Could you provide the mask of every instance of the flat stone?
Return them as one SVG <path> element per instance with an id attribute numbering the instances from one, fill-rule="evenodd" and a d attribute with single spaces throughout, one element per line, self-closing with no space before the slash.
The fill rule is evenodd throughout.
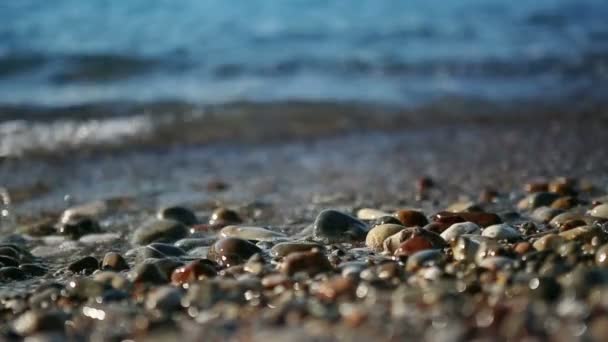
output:
<path id="1" fill-rule="evenodd" d="M 356 241 L 363 241 L 366 236 L 368 228 L 365 223 L 349 215 L 333 209 L 326 209 L 319 214 L 313 224 L 313 235 L 314 239 L 328 243 Z"/>
<path id="2" fill-rule="evenodd" d="M 179 240 L 174 243 L 175 246 L 187 251 L 191 250 L 197 247 L 207 247 L 212 245 L 218 238 L 212 237 L 206 237 L 204 238 L 187 238 Z"/>
<path id="3" fill-rule="evenodd" d="M 221 238 L 233 237 L 247 240 L 266 241 L 273 241 L 277 239 L 284 238 L 287 236 L 282 233 L 269 230 L 261 227 L 247 226 L 241 226 L 231 225 L 225 227 L 220 230 L 219 234 Z"/>
<path id="4" fill-rule="evenodd" d="M 499 224 L 490 226 L 485 228 L 482 233 L 482 236 L 491 238 L 499 240 L 515 240 L 521 238 L 520 232 L 511 226 L 503 223 L 504 224 Z"/>
<path id="5" fill-rule="evenodd" d="M 136 230 L 133 235 L 132 242 L 135 245 L 146 245 L 155 242 L 173 242 L 187 236 L 188 234 L 188 230 L 185 225 L 179 222 L 171 220 L 153 220 L 145 224 Z"/>
<path id="6" fill-rule="evenodd" d="M 275 245 L 270 249 L 270 255 L 276 258 L 281 258 L 286 256 L 291 253 L 295 252 L 308 251 L 312 250 L 314 248 L 318 248 L 322 250 L 323 246 L 315 242 L 305 241 L 291 241 L 287 242 L 282 242 Z"/>

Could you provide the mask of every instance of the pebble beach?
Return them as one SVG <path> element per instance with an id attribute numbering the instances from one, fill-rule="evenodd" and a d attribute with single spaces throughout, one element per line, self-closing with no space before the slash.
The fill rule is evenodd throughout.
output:
<path id="1" fill-rule="evenodd" d="M 387 131 L 358 131 L 275 142 L 220 142 L 160 148 L 152 146 L 138 148 L 2 159 L 0 173 L 8 182 L 2 193 L 3 204 L 0 255 L 0 334 L 4 340 L 212 340 L 385 340 L 412 339 L 442 341 L 467 340 L 601 340 L 607 335 L 608 253 L 608 164 L 605 151 L 607 122 L 602 113 L 578 117 L 545 117 L 519 122 L 495 120 L 443 124 L 439 121 Z"/>

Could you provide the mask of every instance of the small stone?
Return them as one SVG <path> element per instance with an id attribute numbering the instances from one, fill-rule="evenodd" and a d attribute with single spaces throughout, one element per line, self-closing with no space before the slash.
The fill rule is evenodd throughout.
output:
<path id="1" fill-rule="evenodd" d="M 437 249 L 445 247 L 446 243 L 439 235 L 423 229 L 416 227 L 410 230 L 403 231 L 401 237 L 405 239 L 394 252 L 394 256 L 401 257 L 408 256 L 420 251 L 428 249 Z"/>
<path id="2" fill-rule="evenodd" d="M 377 251 L 381 251 L 383 248 L 383 242 L 390 236 L 395 234 L 400 231 L 404 229 L 404 227 L 400 225 L 392 224 L 385 224 L 383 225 L 376 226 L 369 231 L 366 237 L 366 245 L 371 249 Z"/>
<path id="3" fill-rule="evenodd" d="M 220 230 L 219 235 L 224 238 L 233 237 L 247 240 L 266 241 L 271 241 L 282 238 L 286 238 L 286 235 L 282 233 L 273 231 L 261 227 L 243 226 L 239 226 L 232 225 L 224 227 Z"/>
<path id="4" fill-rule="evenodd" d="M 157 265 L 153 263 L 142 263 L 137 265 L 136 265 L 129 275 L 129 279 L 134 283 L 164 284 L 168 282 L 167 278 L 161 271 Z"/>
<path id="5" fill-rule="evenodd" d="M 592 209 L 590 210 L 589 214 L 592 216 L 605 219 L 608 219 L 608 203 L 604 203 L 606 204 L 601 204 L 596 206 Z"/>
<path id="6" fill-rule="evenodd" d="M 480 226 L 486 227 L 492 225 L 502 223 L 502 219 L 497 215 L 492 213 L 480 212 L 462 212 L 456 213 L 444 211 L 433 215 L 433 221 L 450 225 L 461 222 L 472 222 Z"/>
<path id="7" fill-rule="evenodd" d="M 517 207 L 522 210 L 532 210 L 542 206 L 550 206 L 559 196 L 558 194 L 547 192 L 537 192 L 531 194 L 527 196 L 518 203 Z"/>
<path id="8" fill-rule="evenodd" d="M 522 255 L 527 253 L 531 251 L 533 247 L 530 243 L 526 241 L 527 242 L 521 242 L 516 244 L 514 248 L 515 253 Z"/>
<path id="9" fill-rule="evenodd" d="M 209 220 L 209 224 L 213 225 L 218 224 L 222 224 L 226 225 L 233 224 L 239 224 L 243 221 L 237 212 L 233 210 L 225 208 L 218 208 L 214 210 Z"/>
<path id="10" fill-rule="evenodd" d="M 197 281 L 203 278 L 209 278 L 214 277 L 217 273 L 216 268 L 216 264 L 210 260 L 204 259 L 196 260 L 191 262 L 184 266 L 178 268 L 174 270 L 171 276 L 171 282 L 175 285 L 180 285 Z"/>
<path id="11" fill-rule="evenodd" d="M 608 267 L 608 244 L 606 244 L 598 248 L 598 249 L 595 254 L 595 261 L 597 266 L 602 267 Z"/>
<path id="12" fill-rule="evenodd" d="M 556 250 L 564 242 L 564 238 L 556 234 L 548 234 L 543 236 L 538 239 L 533 243 L 533 247 L 538 251 L 552 250 Z"/>
<path id="13" fill-rule="evenodd" d="M 89 256 L 80 259 L 72 263 L 68 266 L 68 270 L 74 273 L 83 273 L 87 274 L 91 273 L 99 268 L 99 261 L 95 257 Z"/>
<path id="14" fill-rule="evenodd" d="M 119 253 L 113 252 L 109 252 L 105 254 L 102 263 L 102 269 L 107 270 L 120 271 L 127 270 L 130 268 L 128 264 L 124 258 Z"/>
<path id="15" fill-rule="evenodd" d="M 132 243 L 135 245 L 146 245 L 155 242 L 172 242 L 188 236 L 188 230 L 182 223 L 171 220 L 155 220 L 147 223 L 136 230 L 133 235 Z"/>
<path id="16" fill-rule="evenodd" d="M 494 201 L 499 195 L 498 191 L 495 190 L 490 188 L 484 188 L 480 193 L 478 197 L 478 198 L 481 203 L 490 203 Z"/>
<path id="17" fill-rule="evenodd" d="M 36 333 L 43 332 L 56 331 L 63 332 L 65 328 L 65 323 L 68 318 L 67 314 L 57 311 L 40 311 L 30 310 L 18 317 L 13 323 L 13 328 L 20 336 L 28 336 Z"/>
<path id="18" fill-rule="evenodd" d="M 0 267 L 0 280 L 5 281 L 23 280 L 27 278 L 27 276 L 25 272 L 18 268 L 13 266 L 7 266 L 3 267 Z"/>
<path id="19" fill-rule="evenodd" d="M 248 259 L 254 254 L 261 253 L 261 249 L 249 241 L 242 239 L 229 237 L 218 240 L 211 248 L 209 251 L 209 258 L 224 267 L 228 267 L 244 263 Z"/>
<path id="20" fill-rule="evenodd" d="M 281 258 L 286 256 L 294 252 L 309 251 L 315 248 L 323 249 L 323 246 L 315 242 L 305 241 L 291 241 L 287 242 L 282 242 L 275 245 L 270 249 L 270 255 L 276 258 Z"/>
<path id="21" fill-rule="evenodd" d="M 67 236 L 72 239 L 76 240 L 87 234 L 91 234 L 100 232 L 101 230 L 98 223 L 94 220 L 90 218 L 86 217 L 71 217 L 70 219 L 62 223 L 59 229 L 59 234 Z"/>
<path id="22" fill-rule="evenodd" d="M 317 240 L 323 241 L 328 243 L 339 242 L 361 241 L 365 239 L 367 232 L 367 225 L 361 221 L 351 216 L 336 210 L 326 209 L 321 212 L 317 217 L 313 225 L 313 237 Z"/>
<path id="23" fill-rule="evenodd" d="M 482 236 L 491 238 L 499 240 L 515 240 L 520 238 L 521 234 L 516 229 L 509 225 L 504 223 L 490 226 L 485 228 L 482 233 Z"/>
<path id="24" fill-rule="evenodd" d="M 560 232 L 566 231 L 571 229 L 587 225 L 587 224 L 584 220 L 580 219 L 573 219 L 563 223 L 559 228 Z"/>
<path id="25" fill-rule="evenodd" d="M 19 269 L 26 273 L 29 276 L 41 276 L 45 275 L 48 271 L 48 269 L 47 268 L 37 264 L 23 264 L 19 266 Z"/>
<path id="26" fill-rule="evenodd" d="M 280 270 L 284 273 L 290 276 L 300 272 L 308 273 L 310 275 L 314 275 L 318 273 L 328 271 L 332 269 L 332 267 L 327 258 L 319 250 L 312 250 L 314 251 L 298 252 L 292 253 L 285 257 L 283 262 L 280 266 Z"/>
<path id="27" fill-rule="evenodd" d="M 479 226 L 472 222 L 463 222 L 459 223 L 456 223 L 452 225 L 447 229 L 440 234 L 443 239 L 448 242 L 456 239 L 460 236 L 464 234 L 480 234 L 481 230 Z"/>
<path id="28" fill-rule="evenodd" d="M 435 266 L 443 262 L 445 257 L 440 250 L 436 249 L 427 249 L 415 253 L 408 257 L 406 264 L 406 270 L 409 272 L 414 272 L 421 268 L 429 266 Z"/>
<path id="29" fill-rule="evenodd" d="M 111 287 L 115 289 L 127 289 L 130 283 L 122 273 L 118 273 L 114 271 L 102 271 L 94 274 L 93 279 L 96 282 L 102 284 L 106 287 Z"/>
<path id="30" fill-rule="evenodd" d="M 580 213 L 576 212 L 569 211 L 557 215 L 553 217 L 549 223 L 552 227 L 559 228 L 564 224 L 569 221 L 574 220 L 583 219 L 584 215 Z"/>
<path id="31" fill-rule="evenodd" d="M 168 286 L 161 286 L 151 291 L 148 295 L 146 299 L 145 306 L 148 310 L 159 310 L 163 312 L 170 312 L 175 311 L 181 309 L 182 292 L 178 289 L 174 287 Z"/>
<path id="32" fill-rule="evenodd" d="M 560 179 L 559 179 L 550 183 L 549 184 L 548 192 L 555 193 L 565 196 L 574 195 L 577 193 L 574 189 L 574 182 L 568 180 Z"/>
<path id="33" fill-rule="evenodd" d="M 171 207 L 163 208 L 157 213 L 157 218 L 161 220 L 173 220 L 181 223 L 187 226 L 191 226 L 195 225 L 199 222 L 195 214 L 190 210 L 186 208 L 179 206 L 173 206 Z"/>
<path id="34" fill-rule="evenodd" d="M 428 220 L 422 212 L 415 210 L 403 209 L 405 210 L 400 210 L 395 213 L 395 217 L 400 221 L 403 226 L 408 227 L 413 227 L 415 226 L 422 227 L 428 224 Z"/>
<path id="35" fill-rule="evenodd" d="M 368 208 L 362 208 L 357 211 L 357 215 L 356 215 L 358 219 L 363 220 L 369 221 L 378 219 L 378 218 L 386 216 L 390 216 L 390 214 L 380 210 Z"/>

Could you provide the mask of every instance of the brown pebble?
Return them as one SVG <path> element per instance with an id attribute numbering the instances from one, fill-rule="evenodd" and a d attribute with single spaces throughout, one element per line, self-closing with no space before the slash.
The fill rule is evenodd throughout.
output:
<path id="1" fill-rule="evenodd" d="M 348 277 L 337 276 L 333 278 L 320 284 L 316 290 L 316 294 L 320 299 L 328 301 L 333 301 L 337 298 L 345 296 L 346 297 L 353 297 L 355 290 L 355 284 L 353 278 Z"/>
<path id="2" fill-rule="evenodd" d="M 490 226 L 496 224 L 503 223 L 499 216 L 493 213 L 481 212 L 460 212 L 456 213 L 444 211 L 436 214 L 432 217 L 435 222 L 444 223 L 450 223 L 450 225 L 461 222 L 468 221 L 484 227 Z"/>
<path id="3" fill-rule="evenodd" d="M 520 242 L 515 245 L 514 250 L 517 254 L 521 255 L 525 254 L 533 249 L 532 245 L 528 242 Z"/>
<path id="4" fill-rule="evenodd" d="M 290 276 L 299 272 L 304 272 L 312 275 L 333 269 L 327 258 L 318 249 L 313 249 L 312 251 L 296 252 L 292 253 L 285 257 L 283 262 L 280 267 L 281 271 Z"/>
<path id="5" fill-rule="evenodd" d="M 528 193 L 543 192 L 547 192 L 549 188 L 549 184 L 547 182 L 541 181 L 534 181 L 524 184 L 524 191 Z"/>
<path id="6" fill-rule="evenodd" d="M 105 254 L 102 263 L 102 269 L 107 270 L 121 271 L 129 269 L 129 266 L 125 259 L 119 253 L 113 252 L 109 252 Z"/>
<path id="7" fill-rule="evenodd" d="M 291 284 L 291 280 L 283 274 L 279 273 L 275 273 L 264 276 L 261 281 L 262 286 L 266 288 L 273 288 L 280 285 L 287 287 Z"/>
<path id="8" fill-rule="evenodd" d="M 571 208 L 577 205 L 578 201 L 573 197 L 569 196 L 565 196 L 557 199 L 551 204 L 551 208 L 557 209 L 561 209 L 566 210 Z"/>
<path id="9" fill-rule="evenodd" d="M 219 223 L 233 224 L 242 223 L 243 221 L 237 212 L 233 210 L 226 208 L 218 208 L 214 210 L 209 220 L 209 224 L 213 225 Z"/>
<path id="10" fill-rule="evenodd" d="M 246 262 L 253 254 L 260 253 L 261 249 L 254 244 L 246 240 L 238 238 L 229 237 L 218 240 L 211 248 L 209 251 L 209 258 L 225 268 Z"/>
<path id="11" fill-rule="evenodd" d="M 406 227 L 413 227 L 415 226 L 422 227 L 428 223 L 426 216 L 420 211 L 404 209 L 405 210 L 400 210 L 395 213 L 395 215 L 400 222 Z"/>
<path id="12" fill-rule="evenodd" d="M 432 244 L 429 240 L 424 237 L 420 235 L 414 235 L 402 243 L 396 251 L 393 255 L 399 257 L 408 256 L 419 251 L 433 248 Z"/>
<path id="13" fill-rule="evenodd" d="M 572 219 L 565 222 L 559 226 L 559 231 L 561 232 L 569 230 L 578 227 L 583 226 L 587 224 L 584 220 L 580 219 Z"/>

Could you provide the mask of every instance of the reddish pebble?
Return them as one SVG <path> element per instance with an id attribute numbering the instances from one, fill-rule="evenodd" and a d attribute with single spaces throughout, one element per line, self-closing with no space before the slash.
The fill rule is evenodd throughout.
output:
<path id="1" fill-rule="evenodd" d="M 422 212 L 414 210 L 400 210 L 395 213 L 395 217 L 406 227 L 412 227 L 417 226 L 421 227 L 429 223 L 426 217 Z"/>
<path id="2" fill-rule="evenodd" d="M 347 277 L 338 276 L 331 279 L 319 285 L 317 289 L 317 297 L 324 300 L 332 301 L 339 297 L 343 296 L 347 296 L 352 297 L 355 291 L 355 286 L 354 282 L 351 278 Z"/>
<path id="3" fill-rule="evenodd" d="M 175 285 L 179 285 L 193 282 L 199 280 L 203 278 L 214 277 L 217 272 L 214 264 L 212 261 L 204 259 L 193 261 L 186 265 L 178 268 L 174 270 L 171 276 L 171 282 Z"/>
<path id="4" fill-rule="evenodd" d="M 520 242 L 515 245 L 514 250 L 517 254 L 522 255 L 532 250 L 532 245 L 528 242 Z"/>
<path id="5" fill-rule="evenodd" d="M 313 275 L 322 272 L 331 270 L 332 266 L 326 256 L 321 253 L 318 249 L 313 249 L 312 251 L 298 252 L 293 252 L 286 256 L 280 268 L 282 272 L 290 276 L 299 272 L 304 272 Z"/>
<path id="6" fill-rule="evenodd" d="M 433 244 L 427 239 L 421 235 L 414 235 L 403 242 L 395 252 L 394 255 L 399 257 L 412 255 L 413 253 L 424 250 L 433 248 Z"/>

